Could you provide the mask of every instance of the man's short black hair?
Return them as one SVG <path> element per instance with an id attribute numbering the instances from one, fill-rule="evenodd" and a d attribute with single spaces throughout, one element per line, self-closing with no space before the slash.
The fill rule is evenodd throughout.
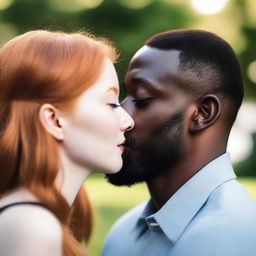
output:
<path id="1" fill-rule="evenodd" d="M 198 89 L 203 93 L 210 93 L 219 94 L 220 98 L 227 104 L 229 104 L 229 124 L 232 125 L 235 119 L 243 98 L 243 79 L 240 65 L 236 55 L 230 45 L 225 40 L 214 34 L 206 31 L 190 29 L 181 29 L 177 30 L 172 30 L 157 34 L 153 36 L 146 41 L 145 45 L 162 50 L 180 50 L 180 70 L 192 74 L 192 78 L 195 82 L 193 86 L 195 90 Z"/>

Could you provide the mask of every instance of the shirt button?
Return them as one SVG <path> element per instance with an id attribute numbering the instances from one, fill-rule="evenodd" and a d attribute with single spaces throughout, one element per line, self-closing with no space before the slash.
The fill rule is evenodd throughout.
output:
<path id="1" fill-rule="evenodd" d="M 153 222 L 148 224 L 151 225 L 149 226 L 154 227 L 159 226 L 158 223 Z"/>

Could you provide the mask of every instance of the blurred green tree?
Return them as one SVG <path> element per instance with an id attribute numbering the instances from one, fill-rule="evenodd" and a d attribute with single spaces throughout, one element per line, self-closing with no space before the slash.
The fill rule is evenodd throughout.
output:
<path id="1" fill-rule="evenodd" d="M 86 30 L 98 35 L 106 36 L 115 42 L 120 51 L 120 59 L 117 65 L 117 69 L 121 85 L 128 65 L 132 56 L 148 37 L 158 32 L 171 29 L 195 27 L 199 18 L 199 14 L 191 10 L 188 5 L 188 0 L 183 0 L 179 1 L 175 0 L 132 0 L 133 3 L 148 3 L 140 8 L 128 8 L 127 5 L 131 5 L 131 0 L 12 0 L 11 5 L 7 8 L 0 11 L 0 33 L 2 32 L 2 38 L 0 42 L 3 42 L 5 37 L 1 29 L 1 24 L 7 24 L 4 29 L 12 28 L 18 34 L 34 29 L 47 29 L 69 31 Z M 256 11 L 256 2 L 252 0 L 234 0 L 230 3 L 230 7 L 235 6 L 242 17 L 242 24 L 237 23 L 233 26 L 240 26 L 238 29 L 245 40 L 246 46 L 238 55 L 240 59 L 245 79 L 245 92 L 246 98 L 256 101 L 256 84 L 248 76 L 248 68 L 251 63 L 256 60 L 256 23 L 255 14 L 251 11 L 254 5 Z M 251 175 L 256 175 L 253 171 L 252 161 L 248 159 L 246 161 L 236 165 L 238 174 Z M 82 5 L 89 2 L 93 3 L 93 1 L 100 3 L 94 8 L 86 8 Z M 6 41 L 13 34 L 7 32 Z M 125 93 L 121 90 L 121 99 Z M 249 164 L 245 169 L 246 163 Z M 256 155 L 254 146 L 254 155 Z M 246 171 L 248 169 L 250 173 Z"/>
<path id="2" fill-rule="evenodd" d="M 237 175 L 240 176 L 256 176 L 256 139 L 256 132 L 252 135 L 253 137 L 253 147 L 252 151 L 248 157 L 244 160 L 234 165 L 234 169 L 235 169 Z"/>
<path id="3" fill-rule="evenodd" d="M 54 29 L 66 31 L 75 31 L 83 29 L 87 30 L 98 35 L 102 35 L 108 37 L 115 42 L 119 49 L 121 54 L 119 63 L 117 65 L 117 69 L 120 75 L 120 81 L 122 81 L 130 59 L 134 53 L 143 43 L 148 37 L 158 32 L 171 29 L 187 27 L 193 25 L 197 19 L 188 9 L 180 8 L 180 5 L 154 0 L 151 3 L 143 8 L 134 9 L 125 7 L 117 0 L 105 0 L 102 4 L 95 8 L 91 9 L 81 9 L 74 12 L 66 12 L 61 9 L 58 9 L 51 3 L 57 0 L 15 0 L 11 6 L 7 9 L 2 11 L 0 15 L 0 22 L 11 23 L 17 28 L 18 33 L 22 33 L 29 30 L 36 29 Z M 63 0 L 63 5 L 66 2 Z"/>

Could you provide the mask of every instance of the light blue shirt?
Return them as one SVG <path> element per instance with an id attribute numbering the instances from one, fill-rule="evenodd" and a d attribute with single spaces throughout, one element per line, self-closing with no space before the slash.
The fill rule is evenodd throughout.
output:
<path id="1" fill-rule="evenodd" d="M 236 178 L 230 162 L 229 155 L 225 153 L 208 164 L 184 184 L 165 204 L 159 211 L 154 212 L 153 208 L 152 201 L 150 200 L 134 208 L 118 220 L 112 228 L 106 240 L 103 250 L 103 256 L 256 256 L 256 203 L 249 195 L 243 186 L 235 180 Z"/>

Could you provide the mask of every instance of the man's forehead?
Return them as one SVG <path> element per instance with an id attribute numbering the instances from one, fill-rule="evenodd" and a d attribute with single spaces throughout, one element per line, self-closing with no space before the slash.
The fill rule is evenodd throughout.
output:
<path id="1" fill-rule="evenodd" d="M 180 66 L 180 55 L 181 51 L 177 50 L 162 50 L 155 48 L 147 46 L 142 46 L 135 54 L 130 63 L 129 69 L 126 75 L 126 82 L 129 81 L 134 85 L 137 84 L 151 84 L 161 90 L 176 88 L 190 93 L 194 93 L 195 88 L 199 87 L 195 78 L 195 74 L 188 71 L 182 70 Z M 135 81 L 141 81 L 146 79 L 147 83 L 143 82 L 135 83 Z"/>
<path id="2" fill-rule="evenodd" d="M 163 69 L 164 68 L 169 68 L 174 71 L 178 71 L 179 63 L 179 59 L 180 51 L 178 50 L 163 50 L 155 48 L 145 45 L 136 52 L 132 59 L 130 63 L 130 69 L 132 69 L 143 66 L 144 67 L 154 67 Z"/>

